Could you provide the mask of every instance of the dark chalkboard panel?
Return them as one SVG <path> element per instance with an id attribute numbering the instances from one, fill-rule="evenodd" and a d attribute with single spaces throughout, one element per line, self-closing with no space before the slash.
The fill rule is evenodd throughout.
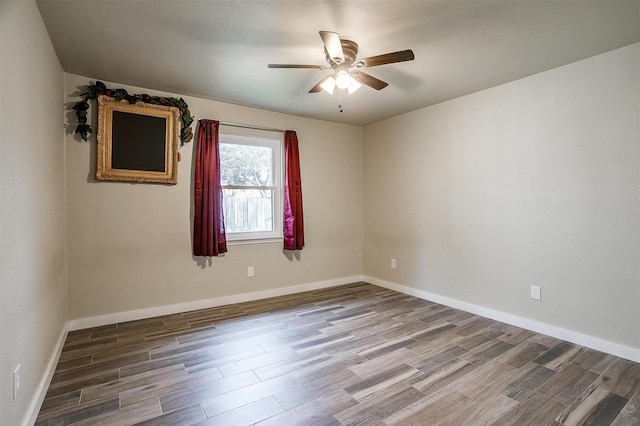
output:
<path id="1" fill-rule="evenodd" d="M 172 107 L 142 103 L 130 104 L 126 101 L 120 102 L 105 96 L 98 96 L 98 126 L 96 158 L 96 180 L 154 183 L 177 184 L 178 145 L 179 135 L 179 109 Z"/>
<path id="2" fill-rule="evenodd" d="M 165 171 L 165 151 L 166 119 L 161 117 L 146 116 L 119 111 L 114 111 L 112 118 L 112 169 L 118 169 L 156 171 L 161 172 Z"/>

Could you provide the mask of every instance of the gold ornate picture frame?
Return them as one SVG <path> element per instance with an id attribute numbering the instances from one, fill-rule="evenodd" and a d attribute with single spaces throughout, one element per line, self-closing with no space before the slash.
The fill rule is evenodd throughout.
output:
<path id="1" fill-rule="evenodd" d="M 98 99 L 98 124 L 96 158 L 96 180 L 152 183 L 177 184 L 178 146 L 180 128 L 179 121 L 180 112 L 178 108 L 151 104 L 140 102 L 131 105 L 126 101 L 119 102 L 112 98 L 100 95 Z"/>

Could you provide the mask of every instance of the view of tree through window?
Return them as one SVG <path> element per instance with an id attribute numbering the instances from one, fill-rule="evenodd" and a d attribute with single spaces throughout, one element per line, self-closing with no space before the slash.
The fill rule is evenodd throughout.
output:
<path id="1" fill-rule="evenodd" d="M 221 141 L 220 146 L 221 174 L 221 181 L 223 188 L 223 196 L 226 233 L 235 233 L 274 231 L 274 166 L 274 150 L 272 146 L 253 145 L 246 143 L 230 143 Z"/>
<path id="2" fill-rule="evenodd" d="M 271 186 L 272 182 L 272 149 L 269 147 L 240 144 L 220 143 L 221 170 L 221 177 L 222 185 L 249 186 Z"/>

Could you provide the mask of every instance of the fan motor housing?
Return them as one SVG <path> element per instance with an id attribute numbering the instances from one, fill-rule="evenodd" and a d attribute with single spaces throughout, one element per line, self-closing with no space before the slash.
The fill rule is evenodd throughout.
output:
<path id="1" fill-rule="evenodd" d="M 343 52 L 344 58 L 346 64 L 351 65 L 355 62 L 358 51 L 358 44 L 352 40 L 340 39 Z M 335 62 L 332 60 L 325 48 L 325 50 L 327 61 L 331 66 Z"/>

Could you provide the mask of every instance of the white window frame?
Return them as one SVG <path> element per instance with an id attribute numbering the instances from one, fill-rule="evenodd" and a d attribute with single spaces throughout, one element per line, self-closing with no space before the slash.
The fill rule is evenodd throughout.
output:
<path id="1" fill-rule="evenodd" d="M 227 241 L 231 244 L 243 244 L 277 242 L 283 241 L 283 191 L 284 185 L 282 172 L 284 163 L 283 152 L 283 138 L 277 139 L 244 135 L 219 133 L 219 143 L 268 147 L 272 149 L 272 167 L 273 179 L 272 186 L 246 186 L 222 185 L 222 189 L 240 189 L 273 190 L 273 213 L 274 229 L 270 231 L 238 232 L 230 232 L 225 228 Z"/>

